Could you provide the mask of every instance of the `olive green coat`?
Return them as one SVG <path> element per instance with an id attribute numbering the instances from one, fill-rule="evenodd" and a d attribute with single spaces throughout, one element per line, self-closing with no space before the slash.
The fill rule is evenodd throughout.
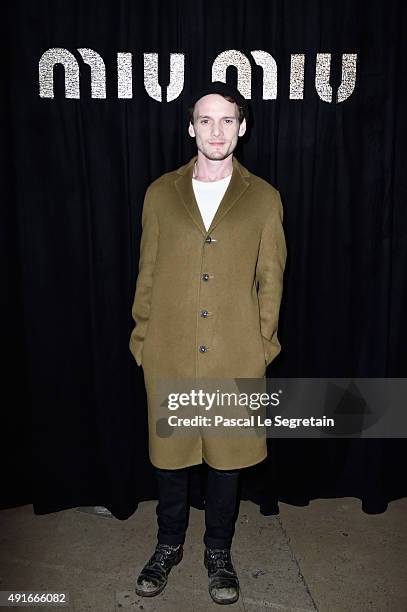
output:
<path id="1" fill-rule="evenodd" d="M 283 212 L 279 193 L 271 184 L 251 173 L 233 157 L 232 177 L 209 229 L 205 229 L 193 191 L 192 178 L 195 156 L 187 164 L 158 178 L 147 189 L 143 206 L 139 269 L 132 312 L 135 325 L 130 338 L 130 349 L 138 365 L 143 367 L 148 400 L 149 434 L 149 453 L 152 464 L 163 469 L 176 469 L 205 462 L 217 469 L 235 469 L 257 464 L 267 456 L 266 435 L 255 437 L 216 437 L 199 434 L 183 438 L 158 436 L 156 430 L 154 400 L 157 379 L 242 378 L 264 378 L 266 367 L 281 351 L 277 331 L 286 255 L 286 246 L 282 224 Z"/>

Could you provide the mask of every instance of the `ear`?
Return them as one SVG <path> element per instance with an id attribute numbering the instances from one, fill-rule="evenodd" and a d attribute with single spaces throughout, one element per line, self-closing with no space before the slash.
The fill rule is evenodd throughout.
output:
<path id="1" fill-rule="evenodd" d="M 243 120 L 239 127 L 239 131 L 238 136 L 240 137 L 244 135 L 245 134 L 247 125 L 246 124 L 246 119 L 243 119 Z"/>
<path id="2" fill-rule="evenodd" d="M 190 121 L 188 128 L 188 132 L 191 137 L 195 137 L 195 132 L 194 127 Z"/>

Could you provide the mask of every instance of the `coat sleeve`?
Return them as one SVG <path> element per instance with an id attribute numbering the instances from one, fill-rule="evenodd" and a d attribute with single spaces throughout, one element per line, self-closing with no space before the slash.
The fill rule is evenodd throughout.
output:
<path id="1" fill-rule="evenodd" d="M 142 233 L 140 246 L 139 270 L 137 279 L 134 299 L 132 309 L 132 316 L 135 322 L 135 326 L 131 334 L 129 346 L 130 350 L 139 366 L 142 366 L 142 353 L 143 345 L 147 330 L 149 320 L 154 270 L 158 247 L 159 226 L 157 216 L 153 206 L 150 188 L 148 188 L 144 199 L 142 215 Z"/>
<path id="2" fill-rule="evenodd" d="M 256 278 L 258 285 L 258 295 L 261 329 L 266 365 L 270 364 L 282 349 L 277 334 L 279 313 L 283 287 L 283 277 L 287 254 L 285 238 L 282 224 L 283 218 L 283 209 L 279 192 L 272 203 L 272 208 L 263 228 L 259 250 L 256 272 Z"/>

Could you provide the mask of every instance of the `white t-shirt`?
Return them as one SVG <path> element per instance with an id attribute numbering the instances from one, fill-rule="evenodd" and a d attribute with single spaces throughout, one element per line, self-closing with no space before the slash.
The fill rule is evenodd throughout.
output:
<path id="1" fill-rule="evenodd" d="M 200 181 L 193 178 L 192 180 L 195 197 L 198 204 L 205 227 L 208 230 L 215 214 L 229 184 L 232 175 L 216 181 L 210 182 Z"/>

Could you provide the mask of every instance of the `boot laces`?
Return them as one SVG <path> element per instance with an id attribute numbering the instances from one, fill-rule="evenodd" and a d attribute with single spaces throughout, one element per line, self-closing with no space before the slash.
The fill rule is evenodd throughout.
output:
<path id="1" fill-rule="evenodd" d="M 172 554 L 177 551 L 179 547 L 173 547 L 169 545 L 159 544 L 156 548 L 150 560 L 150 564 L 157 563 L 161 565 L 164 565 L 166 559 Z"/>
<path id="2" fill-rule="evenodd" d="M 217 567 L 220 568 L 229 569 L 231 564 L 229 551 L 225 549 L 226 550 L 220 549 L 212 549 L 209 553 L 210 560 L 214 561 Z"/>

